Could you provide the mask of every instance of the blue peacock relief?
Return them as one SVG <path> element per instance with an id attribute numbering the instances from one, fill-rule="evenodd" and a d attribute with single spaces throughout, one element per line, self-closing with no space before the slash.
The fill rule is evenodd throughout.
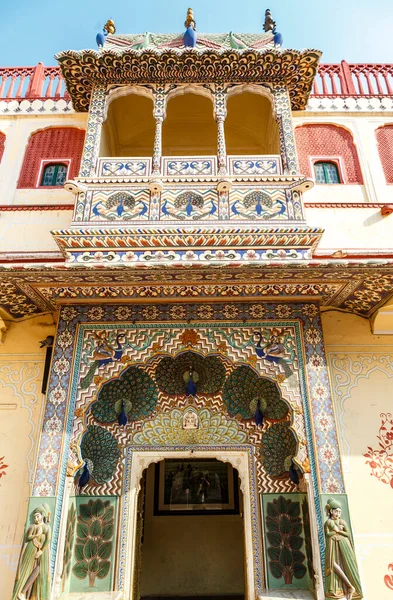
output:
<path id="1" fill-rule="evenodd" d="M 126 425 L 128 420 L 135 421 L 143 419 L 147 417 L 155 410 L 158 400 L 158 391 L 155 383 L 148 373 L 136 366 L 129 366 L 120 375 L 120 376 L 110 380 L 103 384 L 97 395 L 97 399 L 91 406 L 92 413 L 96 421 L 100 423 L 110 423 L 118 420 L 120 425 Z"/>
<path id="2" fill-rule="evenodd" d="M 277 384 L 269 379 L 260 376 L 249 366 L 243 365 L 238 367 L 230 374 L 225 383 L 223 390 L 223 400 L 228 412 L 232 416 L 240 415 L 242 419 L 248 420 L 254 418 L 257 422 L 261 417 L 261 412 L 264 418 L 271 420 L 280 420 L 287 417 L 289 410 L 288 406 L 282 398 Z M 262 425 L 262 421 L 258 424 Z"/>
<path id="3" fill-rule="evenodd" d="M 113 477 L 120 454 L 118 444 L 115 438 L 109 431 L 102 427 L 95 425 L 88 425 L 87 429 L 82 438 L 80 449 L 81 456 L 84 463 L 82 467 L 78 469 L 74 476 L 75 483 L 79 488 L 79 493 L 87 485 L 91 478 L 98 484 L 104 483 L 108 481 Z"/>
<path id="4" fill-rule="evenodd" d="M 287 218 L 287 211 L 286 202 L 282 199 L 282 194 L 274 193 L 270 194 L 261 190 L 255 190 L 248 193 L 242 198 L 237 197 L 231 204 L 231 209 L 232 217 L 255 220 L 273 220 Z"/>
<path id="5" fill-rule="evenodd" d="M 180 192 L 173 200 L 172 193 L 167 192 L 166 197 L 163 197 L 163 202 L 161 207 L 161 211 L 164 218 L 171 218 L 179 220 L 199 220 L 211 218 L 217 211 L 217 196 L 215 193 L 214 197 L 209 196 L 207 200 L 200 194 L 193 191 Z"/>
<path id="6" fill-rule="evenodd" d="M 143 218 L 148 212 L 148 203 L 139 198 L 136 198 L 132 195 L 126 192 L 116 192 L 110 196 L 107 200 L 100 199 L 93 204 L 91 218 L 94 220 L 99 219 L 113 221 L 120 219 L 124 221 Z"/>
<path id="7" fill-rule="evenodd" d="M 157 367 L 155 375 L 158 386 L 162 392 L 171 395 L 183 394 L 195 396 L 197 392 L 201 394 L 213 394 L 218 392 L 222 387 L 225 381 L 226 371 L 222 361 L 216 356 L 203 356 L 191 351 L 187 351 L 174 358 L 170 357 L 163 357 Z"/>

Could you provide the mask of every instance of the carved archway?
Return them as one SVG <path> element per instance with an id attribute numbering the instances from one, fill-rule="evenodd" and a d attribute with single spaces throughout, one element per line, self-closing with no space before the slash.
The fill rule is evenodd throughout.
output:
<path id="1" fill-rule="evenodd" d="M 243 494 L 245 545 L 245 564 L 246 600 L 254 600 L 256 596 L 261 590 L 265 589 L 260 532 L 261 528 L 258 506 L 258 499 L 255 470 L 255 460 L 253 450 L 250 446 L 225 446 L 221 447 L 197 446 L 191 449 L 180 446 L 145 447 L 131 446 L 125 450 L 125 485 L 123 493 L 123 506 L 121 532 L 121 547 L 118 582 L 118 588 L 124 592 L 124 600 L 137 600 L 133 597 L 135 570 L 138 496 L 141 490 L 141 478 L 145 469 L 152 463 L 158 463 L 165 459 L 172 458 L 182 459 L 214 458 L 222 462 L 229 462 L 238 472 L 241 490 Z"/>

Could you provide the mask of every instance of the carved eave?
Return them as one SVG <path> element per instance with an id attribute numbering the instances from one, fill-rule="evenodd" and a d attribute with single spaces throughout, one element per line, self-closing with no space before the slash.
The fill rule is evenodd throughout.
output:
<path id="1" fill-rule="evenodd" d="M 310 260 L 325 230 L 318 228 L 302 227 L 210 227 L 187 228 L 127 227 L 115 229 L 103 228 L 76 228 L 52 231 L 53 236 L 63 254 L 67 264 L 92 264 L 105 266 L 109 264 L 130 265 L 137 267 L 183 265 L 248 264 L 250 259 L 265 262 L 272 260 Z"/>
<path id="2" fill-rule="evenodd" d="M 288 90 L 293 110 L 305 110 L 322 52 L 318 50 L 267 49 L 263 50 L 250 49 L 242 50 L 195 49 L 189 48 L 160 50 L 156 49 L 137 50 L 129 49 L 119 51 L 111 50 L 100 50 L 64 51 L 56 55 L 75 110 L 82 112 L 88 112 L 92 90 L 95 84 L 130 84 L 195 83 L 206 84 L 220 82 L 284 85 Z"/>

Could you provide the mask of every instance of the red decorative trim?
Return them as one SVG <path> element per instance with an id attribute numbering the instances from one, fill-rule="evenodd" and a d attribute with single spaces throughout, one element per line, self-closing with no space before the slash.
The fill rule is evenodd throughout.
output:
<path id="1" fill-rule="evenodd" d="M 85 131 L 74 127 L 60 127 L 58 128 L 50 128 L 38 131 L 31 136 L 26 150 L 17 188 L 36 188 L 40 169 L 42 161 L 53 161 L 58 159 L 63 161 L 67 159 L 71 162 L 67 176 L 71 179 L 75 178 L 78 174 L 84 143 Z"/>
<path id="2" fill-rule="evenodd" d="M 75 205 L 69 204 L 65 204 L 63 205 L 0 205 L 0 212 L 9 212 L 30 211 L 50 211 L 73 210 Z"/>

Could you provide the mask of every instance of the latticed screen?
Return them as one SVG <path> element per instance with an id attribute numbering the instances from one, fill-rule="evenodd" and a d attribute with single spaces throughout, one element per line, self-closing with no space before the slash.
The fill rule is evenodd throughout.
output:
<path id="1" fill-rule="evenodd" d="M 63 186 L 66 179 L 67 171 L 67 166 L 63 164 L 53 164 L 45 166 L 41 186 Z"/>
<path id="2" fill-rule="evenodd" d="M 329 162 L 319 162 L 314 164 L 316 183 L 321 184 L 336 184 L 340 183 L 340 179 L 337 166 L 333 163 Z"/>

